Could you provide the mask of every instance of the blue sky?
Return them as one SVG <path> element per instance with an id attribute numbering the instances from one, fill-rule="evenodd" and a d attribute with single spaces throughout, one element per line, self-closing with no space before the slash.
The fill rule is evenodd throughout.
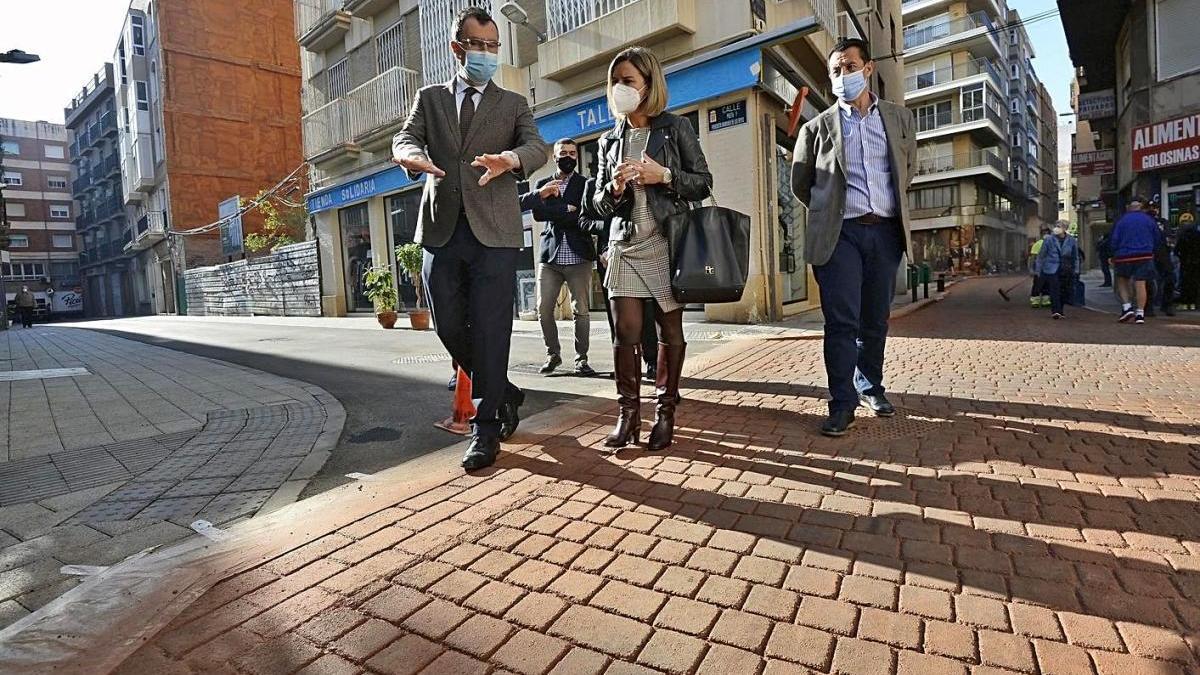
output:
<path id="1" fill-rule="evenodd" d="M 1026 30 L 1035 52 L 1034 67 L 1039 77 L 1050 92 L 1057 112 L 1062 113 L 1070 110 L 1070 84 L 1073 74 L 1073 70 L 1060 16 L 1058 15 L 1026 25 Z M 1054 0 L 1008 0 L 1008 7 L 1017 11 L 1023 18 L 1030 17 L 1058 7 Z"/>

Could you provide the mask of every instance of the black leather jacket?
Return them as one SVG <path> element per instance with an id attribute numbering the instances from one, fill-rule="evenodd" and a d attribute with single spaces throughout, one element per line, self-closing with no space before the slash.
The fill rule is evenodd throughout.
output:
<path id="1" fill-rule="evenodd" d="M 671 216 L 689 209 L 688 202 L 700 202 L 711 194 L 713 180 L 695 130 L 687 119 L 665 112 L 650 120 L 651 131 L 645 152 L 658 163 L 671 170 L 673 180 L 669 185 L 657 184 L 647 186 L 646 191 L 649 207 L 660 226 Z M 611 217 L 610 241 L 628 241 L 633 235 L 635 227 L 632 219 L 633 189 L 626 189 L 619 198 L 613 198 L 610 183 L 617 167 L 621 163 L 627 122 L 622 120 L 617 128 L 603 135 L 599 142 L 600 159 L 595 184 L 596 188 L 590 203 L 592 217 L 602 219 Z"/>

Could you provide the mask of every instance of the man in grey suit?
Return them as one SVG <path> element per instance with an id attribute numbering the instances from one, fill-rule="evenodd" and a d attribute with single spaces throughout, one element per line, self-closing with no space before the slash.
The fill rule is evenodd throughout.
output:
<path id="1" fill-rule="evenodd" d="M 824 356 L 831 399 L 829 417 L 821 428 L 824 435 L 842 436 L 854 425 L 854 409 L 863 404 L 880 417 L 894 416 L 895 410 L 884 394 L 883 369 L 889 311 L 894 294 L 897 268 L 908 245 L 910 227 L 905 196 L 911 179 L 916 143 L 913 116 L 906 108 L 878 98 L 868 88 L 875 66 L 864 40 L 849 38 L 840 40 L 829 54 L 828 66 L 837 103 L 805 124 L 800 130 L 794 154 L 792 184 L 794 194 L 809 207 L 805 246 L 819 287 L 825 323 Z"/>
<path id="2" fill-rule="evenodd" d="M 539 134 L 526 99 L 491 82 L 498 64 L 498 27 L 487 11 L 473 6 L 458 13 L 451 28 L 455 39 L 449 44 L 461 68 L 451 82 L 421 88 L 404 127 L 393 139 L 393 159 L 413 176 L 426 175 L 415 240 L 425 248 L 423 276 L 439 338 L 450 354 L 471 375 L 476 408 L 473 439 L 461 464 L 467 471 L 494 464 L 500 446 L 516 429 L 524 393 L 507 380 L 518 252 L 524 243 L 517 179 L 536 170 L 548 160 L 548 147 Z"/>

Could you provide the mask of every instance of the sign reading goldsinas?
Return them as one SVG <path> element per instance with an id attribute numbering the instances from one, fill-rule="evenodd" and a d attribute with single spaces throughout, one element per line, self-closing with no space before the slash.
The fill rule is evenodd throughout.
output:
<path id="1" fill-rule="evenodd" d="M 1133 170 L 1137 172 L 1148 171 L 1200 161 L 1200 112 L 1165 121 L 1136 127 L 1132 130 L 1132 156 Z"/>

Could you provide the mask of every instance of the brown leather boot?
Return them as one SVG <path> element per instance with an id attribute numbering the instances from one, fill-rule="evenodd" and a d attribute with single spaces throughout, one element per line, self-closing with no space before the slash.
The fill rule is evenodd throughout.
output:
<path id="1" fill-rule="evenodd" d="M 662 450 L 672 445 L 675 411 L 679 400 L 678 396 L 679 384 L 687 344 L 672 345 L 659 343 L 658 356 L 656 390 L 657 403 L 655 420 L 650 435 L 648 450 L 655 451 Z"/>
<path id="2" fill-rule="evenodd" d="M 607 447 L 618 448 L 638 443 L 640 439 L 641 418 L 640 401 L 640 345 L 614 345 L 614 358 L 615 370 L 614 375 L 620 409 L 618 420 L 613 432 L 608 435 L 605 441 Z"/>

